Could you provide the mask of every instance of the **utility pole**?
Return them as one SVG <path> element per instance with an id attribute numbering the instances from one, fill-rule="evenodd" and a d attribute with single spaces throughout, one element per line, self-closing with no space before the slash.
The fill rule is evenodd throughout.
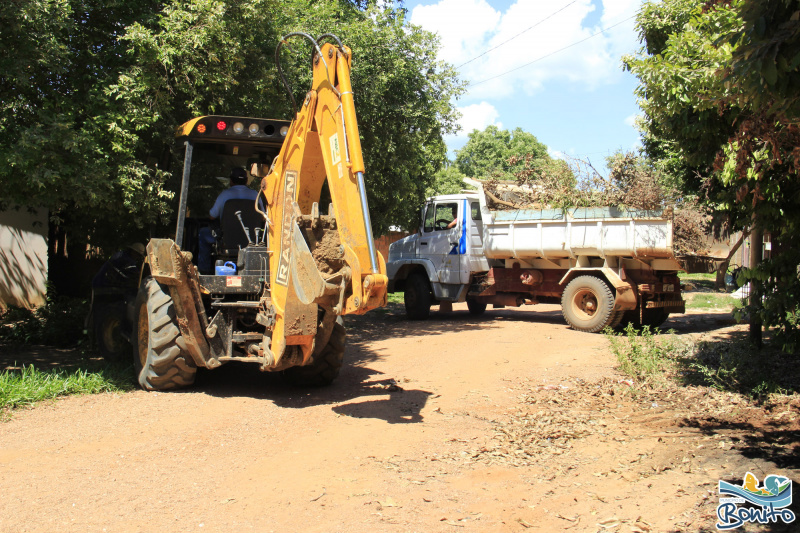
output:
<path id="1" fill-rule="evenodd" d="M 759 280 L 750 280 L 750 306 L 751 308 L 749 324 L 750 328 L 749 334 L 750 340 L 759 350 L 762 346 L 762 322 L 756 310 L 762 305 L 762 288 Z M 753 224 L 750 235 L 750 254 L 749 269 L 755 269 L 762 263 L 763 249 L 763 230 L 758 223 L 756 215 L 753 213 Z"/>

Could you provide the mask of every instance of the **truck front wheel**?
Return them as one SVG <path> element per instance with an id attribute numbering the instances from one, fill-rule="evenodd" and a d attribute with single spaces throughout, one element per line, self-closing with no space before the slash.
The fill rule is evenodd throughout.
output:
<path id="1" fill-rule="evenodd" d="M 166 390 L 184 387 L 194 384 L 196 367 L 188 352 L 177 322 L 173 300 L 168 289 L 152 278 L 146 278 L 137 296 L 134 338 L 134 367 L 139 385 L 146 390 Z"/>
<path id="2" fill-rule="evenodd" d="M 404 301 L 407 317 L 412 320 L 423 320 L 429 317 L 432 301 L 429 282 L 427 278 L 419 272 L 415 272 L 408 277 L 405 284 Z"/>
<path id="3" fill-rule="evenodd" d="M 469 312 L 473 315 L 480 315 L 484 313 L 487 307 L 487 303 L 479 302 L 469 298 L 468 297 L 466 301 L 468 308 Z"/>
<path id="4" fill-rule="evenodd" d="M 615 299 L 611 289 L 604 281 L 597 277 L 584 275 L 577 277 L 570 282 L 564 290 L 561 301 L 562 307 L 562 313 L 565 319 L 572 328 L 579 331 L 594 333 L 600 331 L 608 326 L 612 326 L 621 318 L 621 314 L 613 311 Z"/>

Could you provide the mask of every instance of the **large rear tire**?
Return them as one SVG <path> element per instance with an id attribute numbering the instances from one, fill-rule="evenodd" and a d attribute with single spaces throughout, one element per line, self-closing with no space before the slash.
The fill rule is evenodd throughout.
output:
<path id="1" fill-rule="evenodd" d="M 662 308 L 650 308 L 644 310 L 643 316 L 640 320 L 640 313 L 639 309 L 625 311 L 618 327 L 623 330 L 630 323 L 634 328 L 638 329 L 644 326 L 648 326 L 652 329 L 660 326 L 669 318 L 669 313 Z"/>
<path id="2" fill-rule="evenodd" d="M 284 371 L 284 375 L 293 385 L 302 386 L 325 386 L 331 384 L 337 377 L 343 364 L 346 341 L 346 330 L 342 317 L 338 317 L 333 325 L 333 329 L 327 344 L 319 353 L 312 356 L 312 360 L 310 364 L 303 366 L 292 367 Z"/>
<path id="3" fill-rule="evenodd" d="M 146 278 L 137 296 L 135 309 L 134 354 L 134 366 L 139 386 L 146 390 L 166 390 L 187 387 L 195 382 L 196 367 L 188 352 L 178 326 L 173 300 L 167 287 L 163 286 L 154 279 Z"/>
<path id="4" fill-rule="evenodd" d="M 662 308 L 651 308 L 644 310 L 642 322 L 642 326 L 650 326 L 651 329 L 661 326 L 669 317 L 669 313 Z"/>
<path id="5" fill-rule="evenodd" d="M 428 318 L 432 301 L 430 285 L 427 277 L 418 272 L 410 274 L 406 281 L 404 295 L 404 301 L 407 317 L 412 320 L 423 320 Z"/>
<path id="6" fill-rule="evenodd" d="M 568 324 L 575 330 L 592 333 L 600 331 L 607 327 L 612 327 L 621 320 L 622 313 L 614 311 L 615 298 L 610 287 L 602 279 L 592 276 L 585 275 L 577 277 L 570 282 L 564 290 L 561 302 L 563 315 Z"/>

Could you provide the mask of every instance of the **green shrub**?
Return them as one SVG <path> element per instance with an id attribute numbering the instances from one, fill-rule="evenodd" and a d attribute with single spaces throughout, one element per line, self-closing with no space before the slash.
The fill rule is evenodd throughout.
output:
<path id="1" fill-rule="evenodd" d="M 800 247 L 787 244 L 781 252 L 764 261 L 755 269 L 743 268 L 737 280 L 740 286 L 748 282 L 753 283 L 756 291 L 764 297 L 752 298 L 739 313 L 738 317 L 757 316 L 764 326 L 772 335 L 771 341 L 780 347 L 786 353 L 796 357 L 800 352 L 800 279 Z"/>
<path id="2" fill-rule="evenodd" d="M 676 362 L 676 357 L 687 350 L 686 345 L 671 332 L 665 336 L 661 336 L 658 329 L 651 331 L 648 325 L 638 331 L 632 324 L 628 324 L 623 332 L 617 333 L 609 329 L 605 332 L 610 344 L 612 352 L 616 357 L 619 364 L 618 369 L 625 374 L 645 384 L 652 384 L 661 383 L 674 373 Z"/>
<path id="3" fill-rule="evenodd" d="M 756 349 L 745 339 L 731 339 L 697 342 L 680 339 L 671 332 L 665 335 L 658 331 L 652 332 L 647 326 L 640 331 L 630 325 L 621 333 L 606 330 L 612 353 L 617 357 L 619 370 L 644 385 L 660 385 L 671 379 L 683 384 L 709 386 L 722 391 L 739 393 L 757 398 L 777 393 L 782 394 L 800 391 L 800 371 L 797 367 L 794 356 L 773 348 Z"/>
<path id="4" fill-rule="evenodd" d="M 754 397 L 759 397 L 774 393 L 785 394 L 798 389 L 798 372 L 791 356 L 774 349 L 756 349 L 746 339 L 711 342 L 701 342 L 694 345 L 692 353 L 680 361 L 683 382 L 710 386 L 719 390 L 742 393 Z"/>
<path id="5" fill-rule="evenodd" d="M 86 343 L 88 339 L 84 324 L 89 308 L 89 303 L 84 299 L 61 297 L 49 292 L 45 305 L 32 310 L 12 307 L 0 314 L 0 342 L 15 344 L 42 344 L 59 347 L 69 347 Z"/>

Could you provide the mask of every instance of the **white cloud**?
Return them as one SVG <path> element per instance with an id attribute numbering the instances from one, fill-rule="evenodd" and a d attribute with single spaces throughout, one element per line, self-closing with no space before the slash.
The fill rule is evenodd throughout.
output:
<path id="1" fill-rule="evenodd" d="M 624 119 L 624 123 L 628 126 L 636 128 L 636 123 L 639 116 L 638 114 L 632 114 Z"/>
<path id="2" fill-rule="evenodd" d="M 473 130 L 477 130 L 481 131 L 490 125 L 494 125 L 501 129 L 503 128 L 502 123 L 497 121 L 499 114 L 496 108 L 488 102 L 482 101 L 480 103 L 457 108 L 462 115 L 459 121 L 461 128 L 460 132 L 454 137 L 459 138 L 466 138 Z"/>
<path id="3" fill-rule="evenodd" d="M 421 5 L 414 8 L 412 12 L 410 22 L 440 35 L 442 48 L 440 52 L 440 59 L 456 64 L 463 62 L 464 58 L 471 54 L 477 55 L 482 52 L 483 43 L 495 29 L 501 17 L 500 13 L 492 8 L 485 0 L 442 0 L 438 3 L 430 5 Z"/>
<path id="4" fill-rule="evenodd" d="M 565 153 L 554 149 L 548 146 L 547 148 L 547 152 L 550 157 L 556 159 L 560 159 L 564 160 L 567 157 Z"/>
<path id="5" fill-rule="evenodd" d="M 622 54 L 633 52 L 637 46 L 633 19 L 625 20 L 635 14 L 642 0 L 578 0 L 571 4 L 566 0 L 554 4 L 543 0 L 518 0 L 503 13 L 494 9 L 484 0 L 442 0 L 436 4 L 415 6 L 411 14 L 411 22 L 440 34 L 442 47 L 439 58 L 457 66 L 467 63 L 459 69 L 461 76 L 473 83 L 465 99 L 484 99 L 510 96 L 521 88 L 528 96 L 549 82 L 559 81 L 591 87 L 616 81 L 621 74 L 619 59 Z M 598 3 L 602 5 L 598 23 L 589 25 L 587 19 L 595 10 Z M 592 37 L 595 32 L 624 21 L 602 34 Z M 527 29 L 546 18 L 534 28 Z"/>

